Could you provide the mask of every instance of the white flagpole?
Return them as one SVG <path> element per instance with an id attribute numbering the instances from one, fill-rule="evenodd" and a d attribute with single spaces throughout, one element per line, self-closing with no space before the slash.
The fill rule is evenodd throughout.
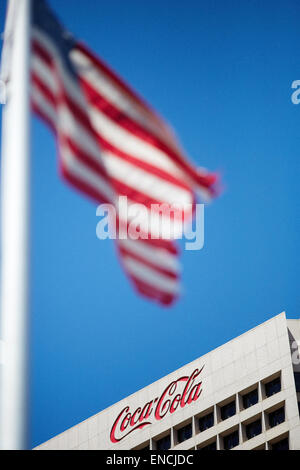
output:
<path id="1" fill-rule="evenodd" d="M 30 37 L 30 0 L 10 0 L 8 14 L 12 16 L 13 30 L 5 30 L 5 41 L 12 41 L 8 52 L 10 65 L 9 76 L 6 93 L 7 102 L 3 109 L 2 132 L 1 203 L 1 334 L 4 352 L 1 365 L 0 398 L 0 449 L 28 449 L 28 345 L 29 323 L 28 307 L 29 273 L 29 179 L 30 153 L 29 149 L 30 119 L 29 87 Z"/>

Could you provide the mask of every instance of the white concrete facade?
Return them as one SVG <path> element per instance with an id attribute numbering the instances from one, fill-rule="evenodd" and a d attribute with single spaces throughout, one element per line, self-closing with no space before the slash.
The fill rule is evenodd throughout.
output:
<path id="1" fill-rule="evenodd" d="M 92 450 L 103 449 L 111 451 L 149 448 L 153 450 L 164 447 L 176 450 L 196 450 L 209 446 L 213 449 L 234 449 L 245 450 L 260 449 L 270 450 L 287 447 L 291 450 L 300 450 L 300 430 L 299 409 L 300 395 L 296 390 L 295 378 L 299 379 L 300 371 L 298 346 L 300 342 L 300 320 L 287 320 L 284 312 L 157 381 L 44 443 L 36 448 L 49 450 L 62 449 L 77 449 Z"/>

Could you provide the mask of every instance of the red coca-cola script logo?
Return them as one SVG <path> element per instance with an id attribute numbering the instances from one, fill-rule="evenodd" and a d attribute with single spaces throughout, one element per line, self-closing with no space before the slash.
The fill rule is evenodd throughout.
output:
<path id="1" fill-rule="evenodd" d="M 204 366 L 200 369 L 195 369 L 190 376 L 183 376 L 169 384 L 165 389 L 160 396 L 146 403 L 143 407 L 139 407 L 132 412 L 128 405 L 119 413 L 111 429 L 110 436 L 110 440 L 114 443 L 119 442 L 135 430 L 144 428 L 146 426 L 151 424 L 156 420 L 158 421 L 164 418 L 168 413 L 173 414 L 178 408 L 182 408 L 198 400 L 202 392 L 202 381 L 195 383 L 195 381 L 202 371 Z M 185 384 L 183 390 L 180 390 L 182 384 Z"/>

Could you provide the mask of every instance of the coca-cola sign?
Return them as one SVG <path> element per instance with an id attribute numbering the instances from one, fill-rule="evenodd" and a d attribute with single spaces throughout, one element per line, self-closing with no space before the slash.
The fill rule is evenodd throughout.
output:
<path id="1" fill-rule="evenodd" d="M 204 365 L 201 369 L 195 369 L 190 376 L 183 376 L 172 382 L 166 387 L 160 396 L 133 410 L 128 406 L 124 407 L 117 417 L 111 429 L 110 436 L 110 440 L 114 443 L 119 442 L 134 431 L 145 427 L 163 419 L 168 414 L 173 414 L 178 408 L 182 408 L 198 400 L 202 392 L 202 381 L 197 380 L 203 369 Z"/>

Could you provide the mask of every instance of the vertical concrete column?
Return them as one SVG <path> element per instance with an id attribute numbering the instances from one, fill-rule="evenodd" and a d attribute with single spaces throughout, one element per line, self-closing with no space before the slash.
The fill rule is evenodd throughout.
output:
<path id="1" fill-rule="evenodd" d="M 265 444 L 265 450 L 270 450 L 270 447 L 267 441 Z"/>
<path id="2" fill-rule="evenodd" d="M 237 409 L 237 413 L 240 413 L 243 409 L 243 403 L 242 396 L 238 393 L 237 392 L 236 405 Z"/>
<path id="3" fill-rule="evenodd" d="M 300 425 L 299 425 L 294 428 L 290 430 L 289 435 L 289 449 L 292 450 L 300 450 Z"/>
<path id="4" fill-rule="evenodd" d="M 264 398 L 263 393 L 263 385 L 261 381 L 258 384 L 258 399 L 260 403 L 263 399 Z"/>
<path id="5" fill-rule="evenodd" d="M 170 431 L 171 443 L 171 449 L 174 448 L 175 444 L 176 444 L 175 440 L 176 436 L 175 435 L 175 431 L 173 427 L 172 426 Z"/>
<path id="6" fill-rule="evenodd" d="M 261 416 L 262 424 L 262 432 L 264 433 L 266 432 L 268 428 L 267 419 L 266 413 L 263 411 Z"/>
<path id="7" fill-rule="evenodd" d="M 194 415 L 192 418 L 192 434 L 193 438 L 195 436 L 197 431 L 196 430 L 196 419 Z"/>
<path id="8" fill-rule="evenodd" d="M 239 423 L 239 445 L 240 445 L 247 440 L 246 436 L 245 429 L 242 424 L 243 423 Z"/>
<path id="9" fill-rule="evenodd" d="M 220 410 L 218 406 L 216 405 L 214 405 L 214 425 L 215 425 L 221 421 Z"/>

